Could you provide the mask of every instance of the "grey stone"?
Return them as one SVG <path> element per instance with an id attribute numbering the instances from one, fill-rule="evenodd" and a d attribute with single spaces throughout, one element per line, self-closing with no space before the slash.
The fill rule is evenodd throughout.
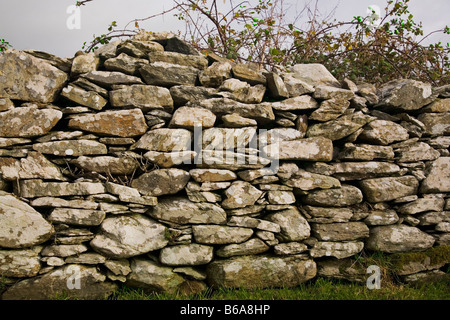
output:
<path id="1" fill-rule="evenodd" d="M 323 101 L 320 106 L 320 107 L 312 112 L 309 118 L 310 120 L 314 120 L 323 122 L 333 120 L 337 118 L 345 112 L 351 103 L 347 100 L 334 98 Z"/>
<path id="2" fill-rule="evenodd" d="M 63 223 L 71 225 L 84 226 L 97 226 L 101 224 L 107 214 L 103 211 L 99 210 L 93 210 L 73 208 L 55 208 L 50 214 L 47 219 L 54 223 Z"/>
<path id="3" fill-rule="evenodd" d="M 294 173 L 287 179 L 281 178 L 283 184 L 292 187 L 305 191 L 317 189 L 321 189 L 340 188 L 342 184 L 335 178 L 324 175 L 313 173 L 300 169 Z"/>
<path id="4" fill-rule="evenodd" d="M 315 277 L 316 273 L 316 266 L 315 262 L 298 256 L 284 257 L 272 257 L 261 255 L 263 256 L 249 256 L 235 257 L 228 259 L 215 261 L 207 266 L 207 272 L 209 284 L 214 287 L 239 288 L 260 288 L 283 287 L 294 287 Z"/>
<path id="5" fill-rule="evenodd" d="M 99 204 L 93 201 L 83 200 L 66 200 L 61 198 L 51 197 L 40 197 L 42 198 L 37 198 L 31 201 L 30 204 L 33 207 L 42 207 L 65 208 L 74 208 L 83 209 L 94 210 L 98 208 Z"/>
<path id="6" fill-rule="evenodd" d="M 76 264 L 69 264 L 46 273 L 44 275 L 20 281 L 11 287 L 1 296 L 5 300 L 52 300 L 59 296 L 63 296 L 74 299 L 87 300 L 94 300 L 105 299 L 111 295 L 118 288 L 116 284 L 105 281 L 106 277 L 95 268 Z M 81 290 L 69 290 L 67 285 L 68 279 L 75 274 L 79 275 Z"/>
<path id="7" fill-rule="evenodd" d="M 279 236 L 282 240 L 286 242 L 293 241 L 300 241 L 306 239 L 310 236 L 310 231 L 311 229 L 307 221 L 300 213 L 297 208 L 294 208 L 277 212 L 264 217 L 268 220 L 279 225 L 281 229 Z"/>
<path id="8" fill-rule="evenodd" d="M 237 177 L 236 173 L 232 171 L 228 170 L 210 169 L 193 169 L 189 171 L 190 176 L 196 181 L 201 183 L 204 182 L 215 182 L 232 181 L 236 179 Z"/>
<path id="9" fill-rule="evenodd" d="M 78 167 L 86 171 L 98 172 L 99 173 L 104 173 L 112 175 L 130 175 L 134 173 L 139 167 L 139 163 L 137 160 L 130 157 L 115 157 L 107 156 L 89 157 L 81 156 L 71 162 Z"/>
<path id="10" fill-rule="evenodd" d="M 0 70 L 2 70 L 2 74 L 0 77 L 0 96 L 5 98 L 42 103 L 50 103 L 55 100 L 68 79 L 68 75 L 64 72 L 49 64 L 47 61 L 36 58 L 31 55 L 21 51 L 11 49 L 0 56 Z M 52 79 L 52 81 L 47 81 L 44 79 Z"/>
<path id="11" fill-rule="evenodd" d="M 253 186 L 247 182 L 238 180 L 238 181 L 233 182 L 229 188 L 227 188 L 224 194 L 226 198 L 221 204 L 222 207 L 226 209 L 233 209 L 245 207 L 250 205 L 254 205 L 257 200 L 262 196 L 263 192 Z"/>
<path id="12" fill-rule="evenodd" d="M 224 244 L 241 243 L 247 241 L 253 234 L 253 230 L 248 228 L 213 225 L 194 225 L 192 229 L 195 241 L 201 244 Z"/>
<path id="13" fill-rule="evenodd" d="M 341 188 L 334 189 L 318 190 L 313 191 L 309 192 L 306 196 L 302 197 L 302 202 L 306 204 L 315 206 L 332 207 L 344 207 L 354 205 L 362 202 L 363 198 L 363 195 L 360 189 L 350 185 L 342 185 Z"/>
<path id="14" fill-rule="evenodd" d="M 179 169 L 172 168 L 170 169 L 159 169 L 143 174 L 137 178 L 132 181 L 131 186 L 136 189 L 141 193 L 145 195 L 154 196 L 159 196 L 171 194 L 175 194 L 182 190 L 186 185 L 190 178 L 189 172 Z"/>
<path id="15" fill-rule="evenodd" d="M 346 100 L 350 100 L 354 98 L 355 94 L 350 90 L 348 90 L 331 86 L 325 86 L 319 85 L 321 86 L 316 86 L 314 91 L 313 96 L 316 99 L 328 100 L 329 99 Z"/>
<path id="16" fill-rule="evenodd" d="M 164 62 L 179 65 L 193 67 L 202 70 L 208 67 L 208 59 L 201 55 L 196 55 L 184 54 L 176 52 L 162 51 L 153 51 L 148 56 L 150 63 L 159 62 Z"/>
<path id="17" fill-rule="evenodd" d="M 12 195 L 2 191 L 0 191 L 0 247 L 13 249 L 18 248 L 30 247 L 45 242 L 54 234 L 54 227 L 44 219 L 42 215 L 27 204 Z"/>
<path id="18" fill-rule="evenodd" d="M 115 71 L 91 71 L 80 76 L 98 85 L 106 88 L 110 88 L 114 85 L 123 85 L 144 84 L 140 78 Z"/>
<path id="19" fill-rule="evenodd" d="M 92 91 L 87 91 L 82 89 L 75 86 L 69 85 L 63 89 L 61 93 L 61 96 L 79 105 L 88 107 L 95 110 L 100 110 L 106 105 L 108 101 L 96 92 Z"/>
<path id="20" fill-rule="evenodd" d="M 178 86 L 172 86 L 170 89 L 170 93 L 172 97 L 175 106 L 183 106 L 190 102 L 195 103 L 207 99 L 213 98 L 218 96 L 218 90 L 213 88 L 209 88 L 197 86 L 185 85 L 180 85 Z"/>
<path id="21" fill-rule="evenodd" d="M 158 220 L 167 221 L 179 224 L 222 224 L 226 223 L 226 213 L 222 208 L 216 205 L 208 203 L 194 203 L 185 198 L 179 197 L 174 197 L 170 198 L 164 198 L 159 200 L 157 205 L 148 211 L 149 215 Z"/>
<path id="22" fill-rule="evenodd" d="M 297 64 L 293 66 L 293 76 L 308 83 L 313 86 L 326 85 L 336 87 L 340 87 L 340 83 L 326 68 L 326 67 L 321 64 L 313 63 L 307 64 Z"/>
<path id="23" fill-rule="evenodd" d="M 213 257 L 213 247 L 199 244 L 188 244 L 186 245 L 180 245 L 167 247 L 163 248 L 160 252 L 160 260 L 162 264 L 172 266 L 180 266 L 187 265 L 191 266 L 196 265 L 201 265 L 209 263 Z"/>
<path id="24" fill-rule="evenodd" d="M 145 158 L 151 162 L 162 168 L 170 168 L 179 165 L 186 164 L 190 164 L 194 163 L 194 160 L 197 154 L 196 152 L 192 151 L 181 151 L 167 152 L 149 151 L 144 154 Z"/>
<path id="25" fill-rule="evenodd" d="M 100 143 L 95 141 L 89 140 L 65 140 L 61 141 L 55 141 L 42 143 L 38 143 L 33 145 L 33 149 L 39 152 L 44 154 L 48 154 L 58 156 L 71 156 L 76 157 L 86 155 L 100 155 L 107 154 L 107 149 L 106 145 Z"/>
<path id="26" fill-rule="evenodd" d="M 289 93 L 281 77 L 277 74 L 273 72 L 269 72 L 271 73 L 266 73 L 265 75 L 267 82 L 267 86 L 270 96 L 277 99 L 282 98 L 289 98 Z"/>
<path id="27" fill-rule="evenodd" d="M 312 232 L 313 236 L 319 240 L 326 241 L 346 241 L 357 240 L 369 237 L 369 230 L 365 223 L 361 222 L 347 222 L 345 223 L 339 223 L 317 224 L 311 224 Z"/>
<path id="28" fill-rule="evenodd" d="M 364 180 L 360 182 L 360 186 L 366 198 L 370 202 L 380 202 L 393 200 L 402 197 L 416 194 L 419 186 L 419 183 L 415 177 L 411 176 L 405 176 L 401 177 L 391 177 L 377 178 Z"/>
<path id="29" fill-rule="evenodd" d="M 265 252 L 269 250 L 269 246 L 267 245 L 261 240 L 257 238 L 253 238 L 249 240 L 242 243 L 236 244 L 231 244 L 221 247 L 216 250 L 216 255 L 220 257 L 228 258 L 234 256 L 259 254 Z"/>
<path id="30" fill-rule="evenodd" d="M 440 157 L 440 153 L 436 150 L 426 143 L 419 142 L 414 144 L 400 148 L 395 149 L 395 153 L 397 154 L 397 158 L 396 158 L 398 162 L 409 162 L 424 161 L 435 160 Z"/>
<path id="31" fill-rule="evenodd" d="M 163 248 L 169 243 L 166 237 L 166 227 L 145 216 L 138 214 L 132 214 L 132 215 L 109 217 L 104 220 L 100 227 L 100 231 L 90 243 L 90 246 L 96 251 L 108 257 L 116 259 L 127 258 Z"/>
<path id="32" fill-rule="evenodd" d="M 288 73 L 282 73 L 281 76 L 283 80 L 290 97 L 296 97 L 301 96 L 305 94 L 312 93 L 315 91 L 314 86 L 311 85 L 304 81 L 294 77 L 292 74 Z"/>
<path id="33" fill-rule="evenodd" d="M 341 242 L 324 242 L 320 241 L 315 244 L 311 250 L 310 248 L 310 254 L 312 258 L 328 257 L 332 256 L 338 259 L 342 259 L 350 257 L 358 253 L 362 250 L 364 246 L 364 242 L 357 241 Z"/>
<path id="34" fill-rule="evenodd" d="M 111 71 L 117 71 L 122 72 L 129 75 L 138 75 L 138 72 L 141 67 L 149 63 L 149 61 L 145 59 L 141 59 L 130 56 L 122 52 L 116 57 L 107 59 L 104 63 L 105 69 Z"/>
<path id="35" fill-rule="evenodd" d="M 429 195 L 430 196 L 423 197 L 408 203 L 401 206 L 397 209 L 398 212 L 404 214 L 415 214 L 430 211 L 442 211 L 444 207 L 445 199 L 439 196 Z"/>
<path id="36" fill-rule="evenodd" d="M 372 210 L 374 211 L 370 211 L 369 215 L 364 219 L 364 223 L 365 223 L 369 226 L 386 225 L 390 225 L 398 222 L 399 218 L 395 210 Z"/>
<path id="37" fill-rule="evenodd" d="M 75 244 L 73 245 L 49 245 L 43 248 L 44 249 L 40 252 L 41 256 L 52 257 L 68 257 L 73 255 L 77 255 L 84 252 L 88 250 L 87 246 L 82 244 Z"/>
<path id="38" fill-rule="evenodd" d="M 0 113 L 0 136 L 4 138 L 28 138 L 47 134 L 58 122 L 62 117 L 62 112 L 51 108 L 38 109 L 36 105 L 31 105 L 31 106 L 16 108 Z"/>
<path id="39" fill-rule="evenodd" d="M 179 107 L 175 112 L 169 124 L 169 128 L 181 128 L 192 129 L 196 126 L 200 126 L 203 128 L 209 128 L 213 127 L 216 119 L 216 115 L 207 109 L 191 107 Z"/>
<path id="40" fill-rule="evenodd" d="M 291 98 L 276 102 L 271 103 L 272 109 L 279 111 L 286 111 L 307 110 L 311 110 L 319 108 L 319 103 L 315 99 L 309 95 L 302 95 L 300 96 Z"/>
<path id="41" fill-rule="evenodd" d="M 331 208 L 323 207 L 303 206 L 302 209 L 306 211 L 306 212 L 311 218 L 307 218 L 308 222 L 317 223 L 327 223 L 348 222 L 352 218 L 353 214 L 352 210 L 348 208 Z"/>
<path id="42" fill-rule="evenodd" d="M 277 255 L 293 255 L 301 253 L 307 251 L 307 247 L 305 244 L 297 242 L 287 242 L 289 243 L 284 243 L 276 244 L 274 247 L 274 253 Z"/>
<path id="43" fill-rule="evenodd" d="M 315 161 L 331 161 L 333 156 L 333 145 L 330 139 L 322 137 L 316 137 L 310 138 L 289 141 L 280 141 L 272 145 L 265 146 L 263 150 L 269 157 L 281 160 L 292 160 Z"/>
<path id="44" fill-rule="evenodd" d="M 385 162 L 379 162 L 371 161 L 369 162 L 342 162 L 333 164 L 335 171 L 333 175 L 341 181 L 357 180 L 380 177 L 387 176 L 392 176 L 400 172 L 400 167 L 396 164 Z"/>
<path id="45" fill-rule="evenodd" d="M 34 179 L 30 180 L 20 180 L 18 190 L 19 190 L 18 195 L 25 198 L 30 198 L 52 196 L 58 197 L 76 195 L 90 195 L 106 193 L 103 184 L 99 183 L 87 182 L 71 182 L 73 183 L 65 182 L 45 182 L 39 179 Z"/>
<path id="46" fill-rule="evenodd" d="M 38 246 L 31 249 L 23 250 L 0 250 L 0 273 L 4 277 L 13 277 L 17 278 L 32 277 L 36 276 L 41 268 L 39 254 L 42 248 Z"/>
<path id="47" fill-rule="evenodd" d="M 240 80 L 248 82 L 251 85 L 256 85 L 261 84 L 266 85 L 266 78 L 261 71 L 252 68 L 247 65 L 241 64 L 237 64 L 232 67 L 232 71 L 234 78 L 236 78 Z"/>
<path id="48" fill-rule="evenodd" d="M 191 132 L 185 129 L 174 129 L 162 128 L 160 129 L 150 130 L 139 139 L 137 143 L 132 146 L 132 149 L 143 149 L 153 151 L 165 152 L 182 151 L 190 150 L 192 136 Z"/>
<path id="49" fill-rule="evenodd" d="M 353 282 L 366 283 L 367 279 L 366 267 L 360 263 L 355 263 L 354 259 L 350 258 L 346 259 L 330 259 L 317 261 L 317 275 L 321 277 L 337 279 L 342 279 Z"/>
<path id="50" fill-rule="evenodd" d="M 360 134 L 359 139 L 375 144 L 386 145 L 399 141 L 407 140 L 409 137 L 408 131 L 400 125 L 395 123 L 391 121 L 383 120 L 376 120 L 371 122 L 364 127 L 364 131 Z"/>
<path id="51" fill-rule="evenodd" d="M 375 251 L 380 251 L 390 253 L 405 252 L 422 251 L 431 247 L 435 241 L 433 237 L 420 230 L 417 228 L 404 225 L 391 225 L 387 226 L 383 226 L 375 227 L 370 229 L 370 235 L 365 244 L 367 249 Z"/>
<path id="52" fill-rule="evenodd" d="M 427 165 L 427 174 L 425 180 L 422 181 L 420 189 L 420 193 L 431 193 L 450 192 L 450 180 L 443 177 L 449 177 L 450 173 L 450 157 L 441 157 Z"/>
<path id="53" fill-rule="evenodd" d="M 380 100 L 377 107 L 387 108 L 391 110 L 395 110 L 408 111 L 417 110 L 429 103 L 432 102 L 432 89 L 430 84 L 408 79 L 397 79 L 389 82 L 380 87 Z"/>
<path id="54" fill-rule="evenodd" d="M 196 162 L 197 166 L 201 168 L 223 169 L 230 170 L 258 169 L 266 166 L 271 163 L 271 160 L 266 157 L 262 157 L 250 154 L 236 153 L 232 151 L 226 150 L 225 151 L 219 150 L 202 150 L 200 155 Z"/>
<path id="55" fill-rule="evenodd" d="M 143 66 L 139 71 L 142 77 L 146 84 L 151 85 L 162 86 L 169 87 L 177 85 L 195 85 L 198 76 L 199 70 L 195 68 L 187 66 L 182 66 L 174 64 L 163 62 L 155 62 Z"/>
<path id="56" fill-rule="evenodd" d="M 202 86 L 209 87 L 218 87 L 227 79 L 231 77 L 231 73 L 232 65 L 227 62 L 222 63 L 220 62 L 214 62 L 208 68 L 204 70 L 199 73 L 199 80 Z"/>
<path id="57" fill-rule="evenodd" d="M 174 103 L 169 90 L 168 89 L 151 85 L 133 85 L 110 91 L 109 96 L 111 106 L 116 107 L 135 107 L 139 108 L 145 112 L 152 110 L 164 110 L 172 113 Z"/>

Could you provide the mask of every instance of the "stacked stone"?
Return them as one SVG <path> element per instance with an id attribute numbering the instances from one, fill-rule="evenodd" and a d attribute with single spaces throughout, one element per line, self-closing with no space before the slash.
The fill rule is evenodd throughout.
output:
<path id="1" fill-rule="evenodd" d="M 13 281 L 3 294 L 4 299 L 53 298 L 60 294 L 90 299 L 111 295 L 120 283 L 157 292 L 200 292 L 209 286 L 244 287 L 265 287 L 294 286 L 318 276 L 364 281 L 367 270 L 355 267 L 354 256 L 373 251 L 395 254 L 433 250 L 450 244 L 449 194 L 450 190 L 450 87 L 433 88 L 429 84 L 405 79 L 390 82 L 377 89 L 368 83 L 356 84 L 347 79 L 339 83 L 321 64 L 299 64 L 289 71 L 269 72 L 248 65 L 238 64 L 211 54 L 204 56 L 174 35 L 162 33 L 141 33 L 133 39 L 108 44 L 93 53 L 76 55 L 73 59 L 62 59 L 42 52 L 9 50 L 0 56 L 0 188 L 0 264 L 0 274 Z M 402 271 L 405 281 L 440 276 L 448 257 L 436 264 L 425 259 Z M 81 281 L 79 289 L 73 287 L 77 279 Z"/>

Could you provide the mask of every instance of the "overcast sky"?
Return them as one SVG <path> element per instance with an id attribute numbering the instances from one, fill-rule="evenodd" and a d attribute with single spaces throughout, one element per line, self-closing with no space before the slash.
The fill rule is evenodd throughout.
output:
<path id="1" fill-rule="evenodd" d="M 126 23 L 135 18 L 141 18 L 155 14 L 171 7 L 172 0 L 94 0 L 81 8 L 81 20 L 80 29 L 70 30 L 67 26 L 67 21 L 70 16 L 67 12 L 67 8 L 75 3 L 75 0 L 0 0 L 0 38 L 4 38 L 12 44 L 14 48 L 21 50 L 26 49 L 32 49 L 44 51 L 63 57 L 70 57 L 81 48 L 84 41 L 91 42 L 93 34 L 99 35 L 106 32 L 108 25 L 115 19 L 119 27 L 124 27 Z M 415 17 L 415 21 L 422 21 L 426 32 L 442 28 L 450 24 L 449 14 L 450 10 L 450 0 L 411 0 L 409 7 Z M 319 10 L 325 14 L 330 12 L 337 5 L 335 19 L 349 21 L 356 15 L 365 16 L 368 5 L 377 5 L 383 10 L 386 4 L 386 0 L 319 0 Z M 171 13 L 141 24 L 140 26 L 149 31 L 175 31 L 182 30 L 183 26 Z M 301 9 L 309 0 L 295 1 L 291 0 L 284 0 Z M 450 36 L 441 35 L 433 37 L 434 41 L 450 42 Z"/>

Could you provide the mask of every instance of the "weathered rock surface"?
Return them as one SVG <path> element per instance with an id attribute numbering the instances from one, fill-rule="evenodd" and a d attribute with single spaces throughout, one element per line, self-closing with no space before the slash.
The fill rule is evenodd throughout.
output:
<path id="1" fill-rule="evenodd" d="M 24 277 L 32 277 L 36 276 L 41 268 L 39 254 L 42 248 L 38 246 L 30 249 L 20 250 L 0 250 L 0 273 L 5 277 L 23 278 Z"/>
<path id="2" fill-rule="evenodd" d="M 208 265 L 207 272 L 209 284 L 215 287 L 242 288 L 257 288 L 280 287 L 295 287 L 302 283 L 315 277 L 316 273 L 316 265 L 314 261 L 302 258 L 297 256 L 289 257 L 248 256 L 236 257 L 227 260 L 215 261 Z"/>
<path id="3" fill-rule="evenodd" d="M 253 230 L 249 228 L 235 227 L 215 225 L 194 225 L 192 228 L 194 238 L 196 242 L 203 244 L 222 244 L 241 243 L 249 239 L 253 235 Z"/>
<path id="4" fill-rule="evenodd" d="M 324 241 L 348 241 L 357 240 L 369 237 L 369 229 L 364 222 L 348 222 L 346 223 L 312 224 L 312 234 L 318 239 Z"/>
<path id="5" fill-rule="evenodd" d="M 169 87 L 177 85 L 195 85 L 198 76 L 199 70 L 196 68 L 188 66 L 184 66 L 163 62 L 154 62 L 144 66 L 139 69 L 140 74 L 147 85 L 165 86 Z"/>
<path id="6" fill-rule="evenodd" d="M 64 182 L 59 183 L 57 182 L 45 182 L 39 179 L 34 179 L 30 180 L 21 180 L 19 183 L 19 196 L 26 198 L 30 198 L 50 196 L 62 196 L 83 195 L 87 195 L 100 194 L 105 193 L 105 188 L 102 183 L 84 182 L 72 182 L 74 183 Z"/>
<path id="7" fill-rule="evenodd" d="M 381 226 L 370 229 L 370 237 L 366 240 L 366 249 L 391 253 L 417 251 L 422 251 L 431 247 L 435 241 L 433 237 L 417 228 L 404 225 L 392 225 L 390 226 Z"/>
<path id="8" fill-rule="evenodd" d="M 418 120 L 424 124 L 425 128 L 424 135 L 431 136 L 449 135 L 450 131 L 450 111 L 445 113 L 424 113 L 418 116 Z"/>
<path id="9" fill-rule="evenodd" d="M 54 229 L 52 225 L 46 221 L 42 215 L 27 204 L 12 195 L 2 191 L 0 191 L 0 247 L 12 249 L 30 247 L 47 241 L 54 233 Z"/>
<path id="10" fill-rule="evenodd" d="M 312 138 L 302 139 L 290 141 L 279 141 L 278 143 L 264 147 L 263 150 L 269 157 L 281 160 L 292 160 L 315 161 L 331 161 L 333 154 L 333 145 L 331 139 L 320 137 L 316 137 Z"/>
<path id="11" fill-rule="evenodd" d="M 250 183 L 242 181 L 236 181 L 228 188 L 227 188 L 224 194 L 226 198 L 220 205 L 225 209 L 233 209 L 240 208 L 252 205 L 260 198 L 263 192 L 252 186 Z"/>
<path id="12" fill-rule="evenodd" d="M 333 207 L 342 207 L 354 205 L 362 202 L 363 198 L 362 192 L 357 188 L 353 186 L 349 185 L 342 185 L 341 188 L 322 190 L 316 190 L 312 191 L 307 195 L 302 198 L 303 203 L 310 205 L 316 206 Z"/>
<path id="13" fill-rule="evenodd" d="M 145 195 L 154 196 L 159 196 L 178 193 L 180 190 L 184 189 L 190 178 L 189 172 L 179 169 L 170 168 L 172 169 L 158 169 L 144 174 L 140 176 L 132 182 L 131 186 L 137 189 L 141 193 Z"/>
<path id="14" fill-rule="evenodd" d="M 145 216 L 138 214 L 105 218 L 100 227 L 100 231 L 90 243 L 91 247 L 95 250 L 108 257 L 117 259 L 126 258 L 143 254 L 151 251 L 160 249 L 166 246 L 168 242 L 166 238 L 166 227 Z"/>
<path id="15" fill-rule="evenodd" d="M 154 151 L 164 152 L 181 151 L 190 150 L 191 141 L 192 137 L 192 133 L 185 129 L 174 129 L 162 128 L 160 129 L 150 130 L 139 139 L 137 143 L 132 146 L 132 148 L 137 149 L 142 149 Z"/>
<path id="16" fill-rule="evenodd" d="M 204 128 L 209 128 L 213 127 L 216 119 L 216 115 L 209 110 L 201 108 L 189 107 L 180 107 L 175 111 L 169 124 L 169 127 L 174 128 L 182 128 L 191 129 L 196 126 L 200 126 Z"/>
<path id="17" fill-rule="evenodd" d="M 102 155 L 107 154 L 107 147 L 103 144 L 96 141 L 90 140 L 65 140 L 61 141 L 54 141 L 50 142 L 38 143 L 33 145 L 33 149 L 43 154 L 48 154 L 58 156 L 70 156 L 76 157 L 86 155 Z"/>
<path id="18" fill-rule="evenodd" d="M 276 224 L 280 225 L 281 230 L 279 236 L 284 241 L 300 241 L 306 239 L 310 236 L 310 232 L 311 228 L 306 220 L 295 207 L 291 209 L 283 210 L 266 216 L 266 219 Z"/>
<path id="19" fill-rule="evenodd" d="M 146 112 L 153 109 L 169 111 L 170 113 L 173 109 L 173 101 L 168 89 L 151 85 L 132 85 L 126 87 L 110 91 L 109 94 L 109 98 L 110 102 L 113 107 L 136 107 Z"/>
<path id="20" fill-rule="evenodd" d="M 204 245 L 196 244 L 190 244 L 186 245 L 171 246 L 163 248 L 160 252 L 160 259 L 161 263 L 166 265 L 173 266 L 180 266 L 187 265 L 191 266 L 196 265 L 201 265 L 209 263 L 213 257 L 213 247 Z"/>
<path id="21" fill-rule="evenodd" d="M 337 163 L 333 165 L 336 172 L 332 175 L 336 177 L 341 181 L 358 180 L 372 178 L 387 176 L 391 176 L 396 174 L 400 171 L 400 167 L 397 165 L 392 163 L 371 161 L 372 162 L 343 162 Z"/>
<path id="22" fill-rule="evenodd" d="M 365 196 L 369 202 L 380 202 L 393 200 L 402 197 L 411 195 L 416 194 L 418 189 L 419 183 L 415 177 L 411 176 L 404 176 L 402 177 L 389 177 L 369 179 L 361 181 L 360 184 L 362 190 Z"/>
<path id="23" fill-rule="evenodd" d="M 76 166 L 86 171 L 89 171 L 101 173 L 105 173 L 113 175 L 130 175 L 137 170 L 139 166 L 139 162 L 135 159 L 131 157 L 121 156 L 123 157 L 100 156 L 94 157 L 79 156 L 76 160 L 72 161 Z"/>
<path id="24" fill-rule="evenodd" d="M 34 105 L 34 106 L 16 108 L 0 113 L 0 136 L 7 138 L 27 138 L 44 135 L 50 131 L 58 122 L 62 117 L 62 113 L 61 111 L 49 108 L 41 109 Z"/>
<path id="25" fill-rule="evenodd" d="M 24 52 L 11 49 L 4 53 L 0 58 L 0 70 L 2 70 L 0 77 L 0 96 L 13 99 L 43 103 L 50 103 L 54 101 L 68 79 L 68 75 L 64 72 L 44 61 Z M 47 79 L 53 79 L 49 82 Z"/>
<path id="26" fill-rule="evenodd" d="M 340 82 L 321 64 L 317 64 L 312 63 L 308 64 L 298 64 L 294 65 L 293 69 L 294 77 L 304 81 L 311 85 L 315 86 L 324 85 L 336 87 L 340 87 Z"/>
<path id="27" fill-rule="evenodd" d="M 216 205 L 207 203 L 194 203 L 185 198 L 179 197 L 174 197 L 172 198 L 164 198 L 158 201 L 158 205 L 154 207 L 147 213 L 152 217 L 159 220 L 167 221 L 179 224 L 222 224 L 226 223 L 226 213 L 222 208 Z"/>
<path id="28" fill-rule="evenodd" d="M 422 183 L 420 189 L 421 193 L 429 193 L 450 192 L 450 180 L 443 177 L 448 177 L 450 173 L 450 157 L 441 157 L 431 163 L 428 168 L 428 175 Z"/>
<path id="29" fill-rule="evenodd" d="M 373 144 L 386 145 L 399 141 L 407 140 L 409 137 L 408 131 L 400 125 L 395 123 L 391 121 L 383 120 L 375 120 L 366 125 L 363 130 L 359 137 L 362 141 L 367 141 Z"/>
<path id="30" fill-rule="evenodd" d="M 97 226 L 101 224 L 107 214 L 103 211 L 99 210 L 95 210 L 67 208 L 56 208 L 50 214 L 47 219 L 52 222 L 57 223 L 63 223 L 71 225 L 84 226 Z"/>
<path id="31" fill-rule="evenodd" d="M 20 281 L 11 287 L 3 294 L 2 298 L 6 300 L 52 300 L 59 296 L 66 296 L 70 298 L 91 300 L 104 299 L 112 294 L 118 288 L 116 284 L 106 281 L 106 276 L 101 273 L 94 267 L 89 267 L 77 264 L 70 264 L 51 271 L 41 276 Z M 70 277 L 79 277 L 79 284 Z M 68 283 L 73 286 L 73 290 L 68 288 Z M 75 289 L 79 285 L 80 289 Z"/>
<path id="32" fill-rule="evenodd" d="M 377 107 L 382 107 L 405 111 L 417 110 L 432 101 L 432 89 L 430 84 L 408 79 L 400 79 L 391 81 L 383 85 L 380 89 L 380 101 Z"/>
<path id="33" fill-rule="evenodd" d="M 62 90 L 61 95 L 62 96 L 71 101 L 82 106 L 85 106 L 95 110 L 100 110 L 107 104 L 107 100 L 105 99 L 99 94 L 93 91 L 87 91 L 83 89 L 79 88 L 75 86 L 70 85 Z"/>
<path id="34" fill-rule="evenodd" d="M 351 241 L 349 242 L 317 242 L 310 251 L 310 255 L 315 258 L 324 257 L 329 257 L 331 256 L 340 259 L 350 257 L 356 254 L 362 250 L 364 246 L 364 242 L 356 241 Z"/>

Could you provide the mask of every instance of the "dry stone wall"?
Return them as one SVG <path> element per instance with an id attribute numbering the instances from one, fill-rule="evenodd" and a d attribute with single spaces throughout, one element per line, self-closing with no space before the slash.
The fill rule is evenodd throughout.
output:
<path id="1" fill-rule="evenodd" d="M 443 267 L 449 263 L 450 227 L 450 86 L 434 88 L 429 84 L 403 78 L 377 88 L 371 84 L 337 80 L 320 64 L 298 64 L 289 71 L 268 72 L 249 65 L 238 64 L 214 55 L 203 55 L 173 35 L 144 32 L 133 39 L 111 43 L 91 53 L 64 59 L 43 52 L 9 50 L 0 56 L 0 191 L 0 257 L 1 293 L 3 299 L 50 299 L 60 295 L 94 300 L 111 295 L 121 283 L 150 291 L 196 293 L 211 287 L 293 287 L 316 277 L 329 277 L 364 282 L 368 275 L 356 256 L 365 257 L 378 250 L 403 262 L 396 270 L 402 281 L 411 282 L 444 276 Z"/>

